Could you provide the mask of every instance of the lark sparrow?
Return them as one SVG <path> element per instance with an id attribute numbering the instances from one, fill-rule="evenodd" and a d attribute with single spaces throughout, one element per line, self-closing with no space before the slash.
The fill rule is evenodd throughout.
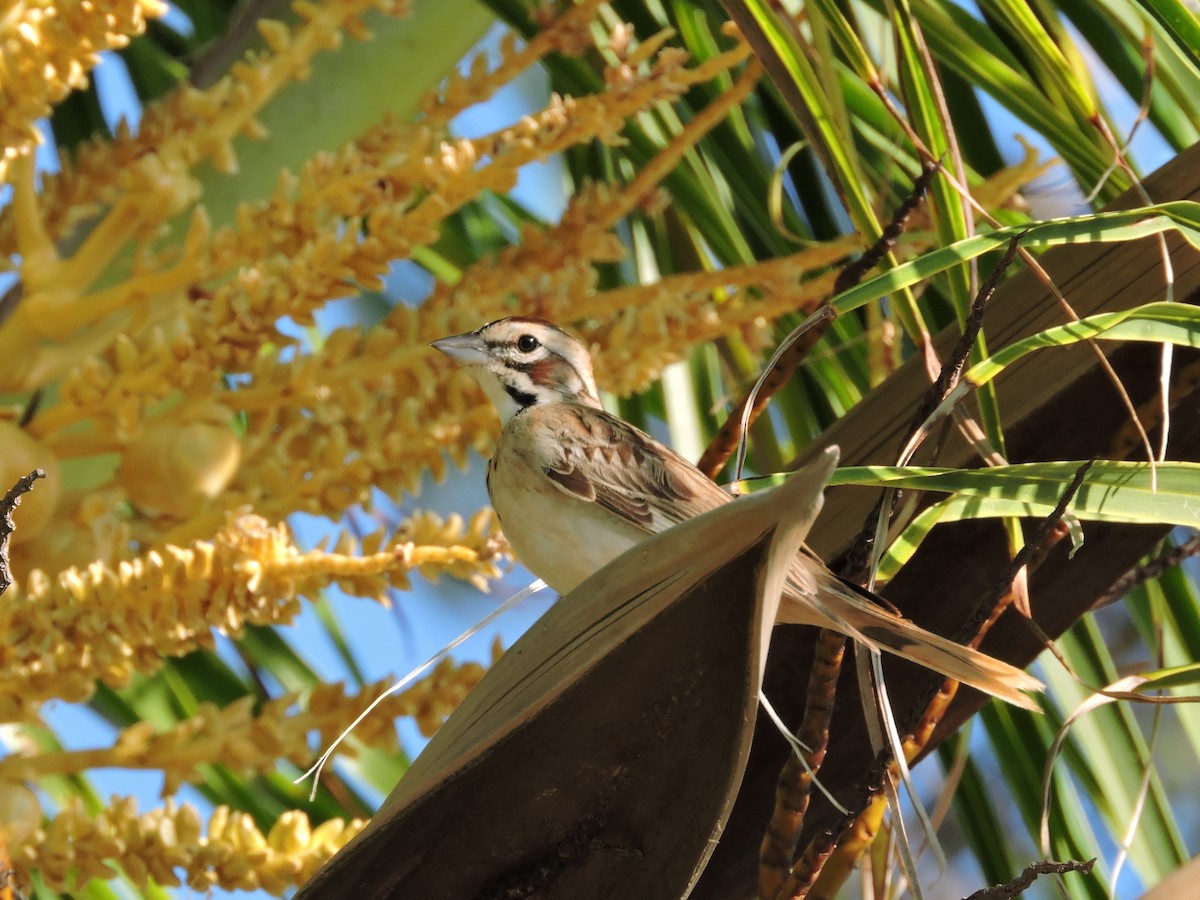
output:
<path id="1" fill-rule="evenodd" d="M 469 368 L 499 413 L 503 429 L 487 475 L 487 489 L 505 535 L 523 563 L 554 590 L 564 595 L 611 560 L 650 535 L 730 501 L 732 497 L 682 457 L 642 431 L 603 410 L 588 352 L 576 338 L 545 320 L 517 317 L 495 320 L 476 331 L 435 340 L 432 346 Z M 872 648 L 886 650 L 1020 706 L 1037 708 L 1022 691 L 1042 688 L 1037 680 L 1018 669 L 932 633 L 880 607 L 867 592 L 841 580 L 805 547 L 790 569 L 777 621 L 829 627 Z"/>

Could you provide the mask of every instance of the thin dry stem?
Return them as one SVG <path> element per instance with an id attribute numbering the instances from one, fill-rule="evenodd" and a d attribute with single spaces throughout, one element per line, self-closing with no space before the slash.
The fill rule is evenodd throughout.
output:
<path id="1" fill-rule="evenodd" d="M 1020 895 L 1041 875 L 1046 874 L 1062 875 L 1071 872 L 1090 874 L 1096 860 L 1092 859 L 1085 862 L 1069 861 L 1061 863 L 1050 861 L 1035 862 L 1026 867 L 1021 874 L 1008 883 L 977 891 L 968 896 L 965 900 L 1002 900 Z"/>
<path id="2" fill-rule="evenodd" d="M 1145 582 L 1159 577 L 1166 571 L 1179 565 L 1185 560 L 1200 553 L 1200 533 L 1197 533 L 1182 543 L 1169 549 L 1153 559 L 1132 569 L 1116 581 L 1093 605 L 1092 610 L 1100 609 L 1121 599 Z"/>
<path id="3" fill-rule="evenodd" d="M 31 490 L 35 481 L 46 477 L 46 472 L 42 469 L 38 468 L 18 480 L 0 501 L 0 596 L 13 584 L 9 560 L 9 544 L 11 536 L 15 530 L 15 524 L 13 520 L 13 512 L 20 504 L 20 497 Z"/>
<path id="4" fill-rule="evenodd" d="M 835 282 L 833 294 L 837 295 L 857 285 L 895 246 L 911 217 L 926 199 L 929 187 L 938 170 L 938 166 L 926 164 L 912 184 L 911 190 L 895 211 L 890 221 L 885 227 L 878 241 L 860 257 L 843 268 Z"/>

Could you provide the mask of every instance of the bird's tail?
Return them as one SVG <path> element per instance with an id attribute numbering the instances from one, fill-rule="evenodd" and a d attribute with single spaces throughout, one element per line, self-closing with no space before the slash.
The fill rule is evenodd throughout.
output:
<path id="1" fill-rule="evenodd" d="M 1037 701 L 1024 692 L 1045 690 L 1038 679 L 1007 663 L 933 633 L 880 607 L 870 592 L 842 580 L 822 566 L 820 572 L 806 566 L 805 578 L 789 578 L 789 587 L 796 590 L 785 593 L 777 621 L 827 627 L 847 635 L 872 649 L 890 652 L 1019 707 L 1038 711 Z"/>

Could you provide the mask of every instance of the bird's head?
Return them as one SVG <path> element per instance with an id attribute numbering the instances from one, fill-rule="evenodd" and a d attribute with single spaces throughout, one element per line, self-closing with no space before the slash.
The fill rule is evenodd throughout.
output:
<path id="1" fill-rule="evenodd" d="M 468 367 L 496 408 L 504 425 L 521 410 L 535 405 L 562 402 L 602 408 L 594 380 L 591 359 L 584 345 L 576 338 L 549 322 L 537 318 L 512 317 L 494 321 L 475 331 L 432 341 L 431 346 Z"/>

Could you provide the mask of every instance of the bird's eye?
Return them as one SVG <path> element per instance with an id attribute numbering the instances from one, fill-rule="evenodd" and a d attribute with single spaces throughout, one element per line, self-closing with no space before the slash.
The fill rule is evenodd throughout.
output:
<path id="1" fill-rule="evenodd" d="M 541 346 L 537 338 L 530 334 L 523 334 L 518 339 L 516 343 L 517 349 L 523 353 L 530 353 Z"/>

